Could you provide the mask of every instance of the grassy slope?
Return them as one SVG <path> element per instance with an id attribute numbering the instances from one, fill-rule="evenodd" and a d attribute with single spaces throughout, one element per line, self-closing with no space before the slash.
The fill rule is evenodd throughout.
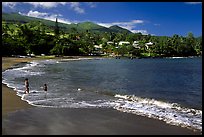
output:
<path id="1" fill-rule="evenodd" d="M 78 32 L 89 30 L 93 32 L 131 32 L 128 30 L 124 29 L 117 26 L 117 27 L 114 26 L 110 28 L 107 28 L 91 22 L 82 22 L 84 23 L 72 24 L 58 23 L 58 26 L 62 29 L 66 31 L 69 31 L 73 29 L 71 28 L 76 28 Z M 51 21 L 43 19 L 32 17 L 25 16 L 15 13 L 2 13 L 2 20 L 7 22 L 14 23 L 25 23 L 33 21 L 39 21 L 48 26 L 52 28 L 56 27 L 55 26 L 55 21 Z"/>

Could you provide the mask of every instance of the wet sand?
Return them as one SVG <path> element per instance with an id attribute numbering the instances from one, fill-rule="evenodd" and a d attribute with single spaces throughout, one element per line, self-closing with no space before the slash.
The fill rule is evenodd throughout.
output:
<path id="1" fill-rule="evenodd" d="M 5 134 L 18 135 L 195 135 L 200 133 L 193 132 L 187 129 L 169 125 L 162 121 L 151 119 L 145 117 L 139 116 L 132 114 L 120 112 L 116 110 L 105 108 L 95 109 L 87 108 L 60 108 L 62 109 L 56 108 L 44 108 L 34 107 L 36 108 L 31 108 L 24 110 L 18 111 L 14 113 L 10 113 L 7 119 L 2 123 L 5 128 Z"/>
<path id="2" fill-rule="evenodd" d="M 17 96 L 15 91 L 12 89 L 7 87 L 6 85 L 2 84 L 2 114 L 3 118 L 5 116 L 10 112 L 16 111 L 16 110 L 28 108 L 33 107 L 30 105 L 26 102 L 21 100 L 20 97 Z M 34 60 L 34 58 L 13 58 L 3 57 L 2 60 L 2 71 L 3 71 L 10 68 L 14 65 L 21 62 L 28 62 Z"/>
<path id="3" fill-rule="evenodd" d="M 79 135 L 77 134 L 86 135 L 128 135 L 128 134 L 135 135 L 201 135 L 201 132 L 195 132 L 186 128 L 183 128 L 166 124 L 165 122 L 131 114 L 120 112 L 116 110 L 105 108 L 96 109 L 98 108 L 91 109 L 81 108 L 76 109 L 72 108 L 63 108 L 59 109 L 53 108 L 43 108 L 31 106 L 27 102 L 23 101 L 16 95 L 14 90 L 9 88 L 2 84 L 2 115 L 3 113 L 2 127 L 3 135 L 30 135 L 34 134 L 41 135 Z M 12 66 L 13 64 L 23 62 L 31 61 L 35 58 L 18 59 L 20 58 L 2 58 L 2 71 Z"/>
<path id="4" fill-rule="evenodd" d="M 21 100 L 20 97 L 17 96 L 15 92 L 16 91 L 14 91 L 3 84 L 2 85 L 2 115 L 3 117 L 7 115 L 10 112 L 16 111 L 16 110 L 28 108 L 33 107 L 26 102 Z"/>

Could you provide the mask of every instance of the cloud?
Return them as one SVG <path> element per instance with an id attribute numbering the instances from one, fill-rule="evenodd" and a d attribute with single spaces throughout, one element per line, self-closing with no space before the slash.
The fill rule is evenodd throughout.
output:
<path id="1" fill-rule="evenodd" d="M 2 2 L 3 6 L 6 6 L 12 8 L 18 4 L 22 4 L 22 3 L 26 4 L 30 4 L 31 5 L 35 7 L 33 8 L 38 8 L 38 7 L 47 9 L 54 8 L 60 5 L 65 5 L 68 3 L 66 2 Z"/>
<path id="2" fill-rule="evenodd" d="M 160 26 L 160 24 L 154 23 L 156 24 L 152 24 L 155 26 Z"/>
<path id="3" fill-rule="evenodd" d="M 202 4 L 202 2 L 184 2 L 187 4 L 193 5 Z"/>
<path id="4" fill-rule="evenodd" d="M 17 2 L 2 2 L 2 6 L 4 7 L 8 7 L 12 9 L 19 3 Z"/>
<path id="5" fill-rule="evenodd" d="M 80 14 L 85 12 L 84 9 L 83 10 L 80 6 L 80 3 L 78 2 L 23 2 L 25 3 L 33 5 L 35 8 L 39 7 L 47 9 L 54 8 L 55 8 L 60 5 L 64 5 L 62 6 L 67 5 L 69 5 L 71 8 L 72 9 L 78 13 L 80 13 Z"/>
<path id="6" fill-rule="evenodd" d="M 2 2 L 2 4 L 4 7 L 8 7 L 12 9 L 18 4 L 28 4 L 34 7 L 35 8 L 39 8 L 48 9 L 55 8 L 61 5 L 63 6 L 67 5 L 77 13 L 81 14 L 85 13 L 85 10 L 84 9 L 80 7 L 80 3 L 78 2 Z M 89 4 L 91 8 L 92 7 L 93 7 L 94 4 Z"/>
<path id="7" fill-rule="evenodd" d="M 150 34 L 146 31 L 148 30 L 132 30 L 133 33 L 142 33 L 143 35 L 147 35 Z"/>
<path id="8" fill-rule="evenodd" d="M 19 12 L 19 14 L 32 17 L 40 18 L 49 20 L 54 21 L 56 21 L 56 16 L 58 18 L 58 22 L 69 24 L 73 23 L 72 22 L 66 19 L 62 18 L 62 15 L 60 14 L 52 14 L 43 12 L 35 11 L 31 11 L 33 10 L 29 11 L 28 13 L 23 13 Z"/>
<path id="9" fill-rule="evenodd" d="M 136 31 L 133 29 L 137 26 L 135 25 L 142 24 L 145 22 L 142 20 L 131 20 L 133 21 L 125 22 L 119 22 L 105 23 L 96 23 L 98 24 L 105 27 L 109 27 L 115 25 L 117 25 L 121 27 L 129 30 L 133 32 Z"/>
<path id="10" fill-rule="evenodd" d="M 23 3 L 29 4 L 35 7 L 36 9 L 38 7 L 47 9 L 54 8 L 60 5 L 66 5 L 66 2 L 25 2 Z"/>
<path id="11" fill-rule="evenodd" d="M 103 26 L 108 27 L 115 25 L 121 26 L 122 27 L 126 27 L 130 28 L 136 25 L 137 24 L 141 24 L 145 22 L 141 20 L 133 20 L 129 22 L 119 22 L 105 23 L 99 23 Z"/>
<path id="12" fill-rule="evenodd" d="M 68 3 L 72 9 L 78 13 L 85 13 L 84 8 L 83 10 L 80 6 L 80 3 L 78 2 L 70 2 Z"/>
<path id="13" fill-rule="evenodd" d="M 72 9 L 78 13 L 83 13 L 85 12 L 84 9 L 83 10 L 80 6 L 80 3 L 78 2 L 23 2 L 25 3 L 33 5 L 35 8 L 39 7 L 48 9 L 52 8 L 56 8 L 57 6 L 61 5 L 65 6 L 63 5 L 69 5 L 71 8 Z"/>
<path id="14" fill-rule="evenodd" d="M 94 2 L 85 2 L 87 3 L 89 7 L 94 8 L 96 7 L 96 3 Z"/>
<path id="15" fill-rule="evenodd" d="M 32 10 L 28 12 L 27 15 L 27 16 L 36 17 L 43 17 L 48 16 L 48 13 L 39 12 L 37 11 L 32 11 Z"/>

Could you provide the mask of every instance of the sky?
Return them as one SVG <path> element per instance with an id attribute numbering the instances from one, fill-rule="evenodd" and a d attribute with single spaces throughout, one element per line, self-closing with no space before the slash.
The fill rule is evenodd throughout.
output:
<path id="1" fill-rule="evenodd" d="M 146 35 L 148 34 L 158 36 L 172 36 L 175 34 L 182 36 L 187 36 L 189 32 L 192 32 L 195 37 L 202 36 L 202 2 L 2 2 L 2 12 L 16 12 L 20 14 L 28 16 L 41 18 L 50 20 L 55 21 L 57 16 L 59 22 L 70 24 L 71 23 L 78 23 L 88 21 L 107 27 L 114 25 L 118 25 L 119 26 L 127 29 L 134 33 L 140 32 Z"/>

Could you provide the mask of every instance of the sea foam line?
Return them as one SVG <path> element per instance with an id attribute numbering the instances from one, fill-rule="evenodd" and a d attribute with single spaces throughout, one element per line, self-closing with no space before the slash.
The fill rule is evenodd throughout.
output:
<path id="1" fill-rule="evenodd" d="M 198 110 L 190 108 L 187 108 L 183 107 L 176 103 L 169 103 L 161 101 L 153 100 L 155 99 L 142 98 L 132 95 L 122 95 L 116 94 L 115 97 L 119 99 L 115 101 L 118 103 L 114 107 L 115 109 L 124 112 L 126 112 L 135 114 L 157 119 L 164 121 L 169 124 L 185 127 L 202 131 L 202 110 Z"/>

